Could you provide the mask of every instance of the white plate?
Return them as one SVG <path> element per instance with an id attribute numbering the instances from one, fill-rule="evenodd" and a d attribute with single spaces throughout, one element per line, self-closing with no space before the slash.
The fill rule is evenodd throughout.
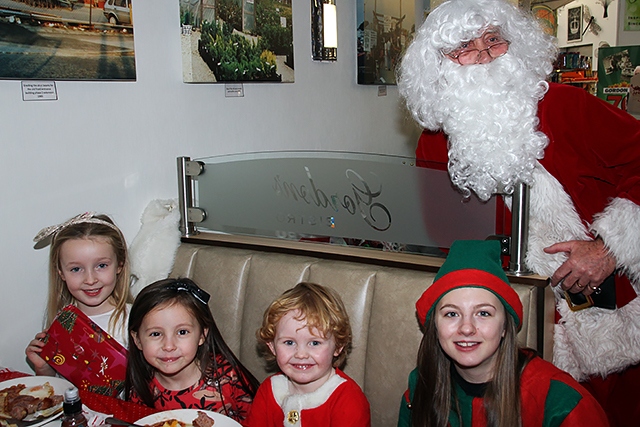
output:
<path id="1" fill-rule="evenodd" d="M 241 427 L 240 424 L 231 418 L 219 413 L 211 411 L 196 409 L 176 409 L 152 414 L 136 421 L 135 424 L 144 426 L 172 419 L 176 419 L 185 423 L 190 426 L 192 426 L 192 422 L 198 416 L 197 412 L 201 411 L 205 413 L 215 421 L 213 427 Z"/>
<path id="2" fill-rule="evenodd" d="M 19 384 L 24 384 L 27 388 L 42 385 L 47 382 L 54 388 L 54 394 L 64 396 L 64 391 L 68 388 L 73 386 L 73 384 L 63 378 L 44 376 L 28 376 L 0 382 L 0 390 Z M 58 410 L 52 415 L 45 417 L 41 417 L 36 414 L 30 414 L 18 425 L 25 425 L 27 422 L 29 427 L 37 427 L 47 423 L 52 420 L 62 415 L 62 403 L 57 406 Z M 15 424 L 15 419 L 10 421 Z"/>

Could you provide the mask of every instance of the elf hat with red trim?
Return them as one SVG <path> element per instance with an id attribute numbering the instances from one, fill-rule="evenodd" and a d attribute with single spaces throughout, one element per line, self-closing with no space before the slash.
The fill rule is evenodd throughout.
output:
<path id="1" fill-rule="evenodd" d="M 424 325 L 431 315 L 440 299 L 451 290 L 467 287 L 476 287 L 485 289 L 493 293 L 503 304 L 507 313 L 513 317 L 519 331 L 522 324 L 523 308 L 520 298 L 510 284 L 501 264 L 501 250 L 500 243 L 496 240 L 481 241 L 477 240 L 454 241 L 445 261 L 439 270 L 432 285 L 425 291 L 416 303 L 416 307 L 420 323 Z"/>

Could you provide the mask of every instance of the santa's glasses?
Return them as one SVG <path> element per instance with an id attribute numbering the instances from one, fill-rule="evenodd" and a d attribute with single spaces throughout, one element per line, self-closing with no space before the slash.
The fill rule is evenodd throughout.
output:
<path id="1" fill-rule="evenodd" d="M 496 33 L 486 33 L 478 38 L 462 43 L 460 47 L 452 51 L 443 53 L 450 58 L 461 65 L 469 65 L 476 64 L 480 61 L 482 54 L 486 52 L 492 60 L 500 57 L 506 54 L 508 50 L 510 42 L 506 40 Z M 479 48 L 484 46 L 484 48 Z"/>

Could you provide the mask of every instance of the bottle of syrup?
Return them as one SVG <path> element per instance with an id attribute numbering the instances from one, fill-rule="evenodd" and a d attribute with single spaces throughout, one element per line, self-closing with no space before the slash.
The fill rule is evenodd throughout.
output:
<path id="1" fill-rule="evenodd" d="M 64 391 L 63 412 L 61 427 L 88 427 L 88 421 L 82 411 L 82 403 L 80 398 L 78 389 L 75 387 L 70 387 Z"/>

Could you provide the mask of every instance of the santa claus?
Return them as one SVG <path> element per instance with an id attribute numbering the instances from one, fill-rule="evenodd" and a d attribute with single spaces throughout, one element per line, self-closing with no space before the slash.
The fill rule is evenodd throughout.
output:
<path id="1" fill-rule="evenodd" d="M 554 363 L 588 385 L 608 413 L 613 425 L 636 425 L 640 416 L 640 398 L 636 390 L 640 381 L 640 235 L 640 121 L 579 88 L 546 82 L 557 54 L 555 40 L 544 32 L 533 17 L 505 0 L 449 0 L 431 12 L 402 59 L 398 72 L 398 88 L 415 120 L 424 128 L 416 153 L 418 160 L 429 164 L 446 163 L 452 182 L 469 198 L 473 192 L 483 201 L 495 194 L 504 194 L 508 206 L 513 188 L 522 181 L 531 187 L 529 244 L 525 263 L 537 273 L 548 277 L 556 292 L 559 317 L 554 333 Z M 587 295 L 600 292 L 603 281 L 614 275 L 617 304 L 615 308 L 592 307 L 573 312 L 563 297 L 565 291 Z M 614 408 L 624 404 L 626 412 Z"/>

